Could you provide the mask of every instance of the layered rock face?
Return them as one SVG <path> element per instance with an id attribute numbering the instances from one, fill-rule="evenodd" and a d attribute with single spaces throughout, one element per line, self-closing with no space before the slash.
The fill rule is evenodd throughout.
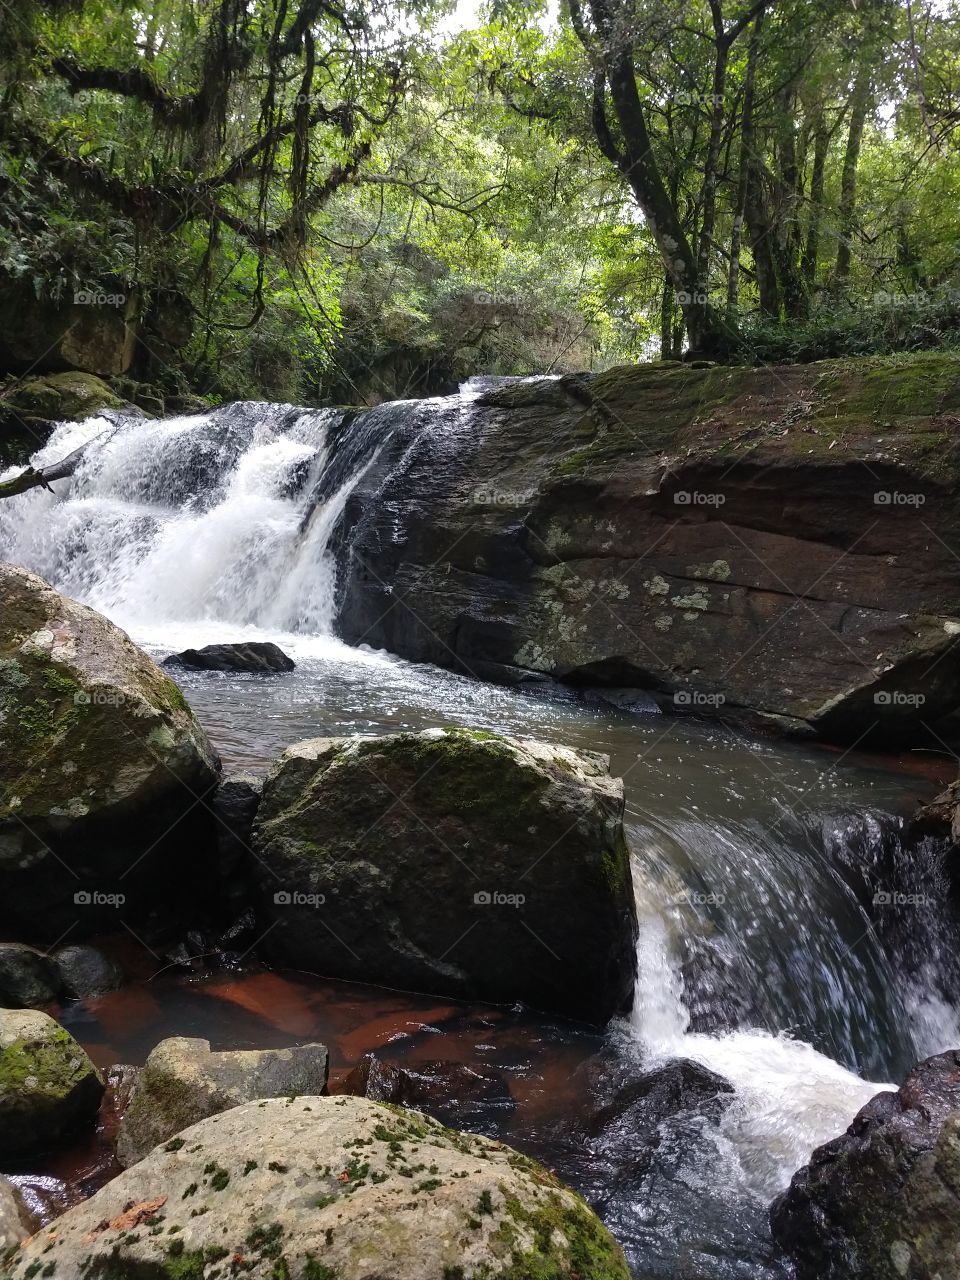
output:
<path id="1" fill-rule="evenodd" d="M 499 1002 L 524 1001 L 534 1007 L 599 1024 L 629 1007 L 634 986 L 636 922 L 628 851 L 622 825 L 623 783 L 609 775 L 607 757 L 475 731 L 449 729 L 367 738 L 309 740 L 288 748 L 266 781 L 253 830 L 265 947 L 277 961 L 320 974 L 412 990 Z"/>
<path id="2" fill-rule="evenodd" d="M 0 930 L 33 941 L 53 941 L 73 926 L 71 941 L 85 933 L 116 926 L 119 911 L 130 917 L 162 912 L 167 900 L 182 914 L 185 899 L 200 907 L 213 861 L 213 818 L 204 801 L 218 779 L 218 758 L 175 684 L 113 624 L 87 607 L 63 597 L 40 578 L 10 565 L 0 567 Z"/>
<path id="3" fill-rule="evenodd" d="M 398 1280 L 452 1280 L 456 1277 L 541 1277 L 562 1280 L 630 1280 L 621 1249 L 582 1200 L 539 1165 L 502 1144 L 447 1129 L 422 1115 L 352 1097 L 253 1101 L 195 1124 L 37 1234 L 11 1262 L 11 1280 L 28 1280 L 49 1266 L 49 1276 L 192 1276 L 239 1273 L 257 1280 L 368 1280 L 376 1275 Z"/>
<path id="4" fill-rule="evenodd" d="M 415 406 L 354 491 L 347 509 L 340 626 L 346 638 L 483 677 L 515 679 L 540 673 L 573 682 L 646 688 L 673 710 L 764 720 L 784 729 L 843 740 L 918 738 L 960 702 L 960 609 L 955 586 L 960 553 L 960 360 L 940 355 L 906 363 L 885 359 L 752 369 L 641 366 L 585 377 L 521 382 L 488 390 L 472 403 L 437 401 L 431 411 Z"/>
<path id="5" fill-rule="evenodd" d="M 951 1051 L 923 1061 L 911 1072 L 898 1092 L 879 1093 L 861 1110 L 846 1133 L 815 1151 L 809 1163 L 794 1176 L 790 1188 L 771 1208 L 771 1222 L 775 1239 L 794 1258 L 798 1280 L 946 1280 L 960 1272 L 960 1051 Z"/>

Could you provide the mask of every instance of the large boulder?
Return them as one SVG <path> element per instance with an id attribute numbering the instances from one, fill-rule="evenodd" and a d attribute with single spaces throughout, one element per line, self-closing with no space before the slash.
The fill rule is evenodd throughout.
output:
<path id="1" fill-rule="evenodd" d="M 118 397 L 105 382 L 92 374 L 75 371 L 16 379 L 0 390 L 0 469 L 13 464 L 26 463 L 31 455 L 44 445 L 57 422 L 65 420 L 80 421 L 108 410 L 138 414 L 139 410 Z"/>
<path id="2" fill-rule="evenodd" d="M 411 1062 L 404 1065 L 385 1062 L 371 1054 L 365 1054 L 347 1076 L 336 1091 L 381 1102 L 390 1102 L 427 1113 L 444 1124 L 470 1128 L 482 1128 L 495 1116 L 501 1117 L 512 1112 L 515 1105 L 508 1085 L 501 1072 L 488 1064 L 445 1061 Z"/>
<path id="3" fill-rule="evenodd" d="M 0 1006 L 31 1008 L 43 1007 L 56 1001 L 62 990 L 61 975 L 55 963 L 43 952 L 23 944 L 11 943 L 1 943 L 0 948 Z"/>
<path id="4" fill-rule="evenodd" d="M 254 1099 L 324 1093 L 327 1084 L 328 1056 L 324 1045 L 310 1044 L 284 1049 L 212 1052 L 207 1040 L 177 1037 L 162 1041 L 151 1052 L 134 1089 L 131 1103 L 124 1114 L 118 1138 L 117 1157 L 124 1166 L 131 1166 L 149 1153 L 155 1146 L 197 1121 Z"/>
<path id="5" fill-rule="evenodd" d="M 273 642 L 251 642 L 209 645 L 199 649 L 187 649 L 163 659 L 166 666 L 237 673 L 270 674 L 293 671 L 297 664 Z"/>
<path id="6" fill-rule="evenodd" d="M 912 1071 L 898 1091 L 880 1093 L 862 1108 L 845 1134 L 815 1150 L 808 1165 L 795 1174 L 788 1190 L 771 1207 L 771 1223 L 775 1239 L 794 1259 L 798 1280 L 943 1280 L 960 1275 L 960 1051 L 950 1051 L 925 1060 Z"/>
<path id="7" fill-rule="evenodd" d="M 763 722 L 772 729 L 850 740 L 934 742 L 926 728 L 960 705 L 960 601 L 955 588 L 960 539 L 960 358 L 947 353 L 757 368 L 644 365 L 491 387 L 474 399 L 390 406 L 391 437 L 383 442 L 383 411 L 374 409 L 350 424 L 351 438 L 378 426 L 378 453 L 350 495 L 341 532 L 344 548 L 338 631 L 344 638 L 483 677 L 524 668 L 584 686 L 638 687 L 669 710 Z"/>
<path id="8" fill-rule="evenodd" d="M 93 1124 L 104 1089 L 100 1075 L 81 1046 L 47 1014 L 31 1010 L 0 1010 L 0 1150 L 13 1153 L 43 1147 L 60 1140 L 86 1123 Z"/>
<path id="9" fill-rule="evenodd" d="M 267 779 L 252 836 L 261 880 L 261 904 L 269 952 L 281 961 L 325 975 L 459 997 L 501 1002 L 523 1001 L 538 1008 L 599 1024 L 630 1006 L 635 976 L 636 919 L 629 856 L 622 823 L 623 784 L 610 776 L 606 756 L 457 728 L 369 738 L 308 740 L 287 749 Z"/>
<path id="10" fill-rule="evenodd" d="M 118 911 L 126 917 L 182 910 L 184 901 L 202 902 L 213 857 L 213 817 L 202 801 L 218 780 L 218 759 L 178 688 L 122 631 L 93 610 L 64 597 L 36 575 L 0 563 L 0 929 L 33 940 L 56 939 L 72 926 L 74 937 L 116 925 Z"/>
<path id="11" fill-rule="evenodd" d="M 541 1277 L 545 1280 L 629 1280 L 621 1249 L 584 1202 L 539 1165 L 502 1144 L 449 1130 L 427 1117 L 356 1098 L 304 1098 L 247 1103 L 192 1126 L 58 1219 L 22 1248 L 12 1267 L 11 1280 L 26 1280 L 48 1266 L 53 1276 L 211 1276 L 217 1264 L 255 1280 L 373 1280 L 465 1280 L 469 1277 Z"/>

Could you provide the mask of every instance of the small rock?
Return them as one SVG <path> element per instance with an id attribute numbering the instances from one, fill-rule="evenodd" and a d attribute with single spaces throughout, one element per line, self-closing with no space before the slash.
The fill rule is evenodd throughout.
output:
<path id="1" fill-rule="evenodd" d="M 19 1152 L 40 1148 L 60 1140 L 84 1124 L 93 1124 L 105 1088 L 100 1075 L 81 1046 L 47 1014 L 32 1010 L 0 1010 L 0 1151 Z"/>
<path id="2" fill-rule="evenodd" d="M 66 993 L 73 998 L 83 998 L 97 996 L 119 988 L 124 980 L 120 967 L 95 947 L 78 944 L 62 948 L 55 953 L 54 959 L 59 970 Z"/>
<path id="3" fill-rule="evenodd" d="M 26 945 L 15 943 L 1 943 L 0 948 L 0 1005 L 16 1008 L 38 1008 L 56 1002 L 61 990 L 61 980 L 57 967 L 46 954 Z"/>
<path id="4" fill-rule="evenodd" d="M 339 1092 L 368 1098 L 374 1101 L 394 1103 L 425 1112 L 449 1126 L 464 1127 L 488 1119 L 493 1111 L 502 1113 L 512 1111 L 515 1105 L 502 1074 L 491 1066 L 442 1061 L 412 1064 L 403 1067 L 384 1063 L 371 1054 L 366 1054 L 344 1080 Z"/>
<path id="5" fill-rule="evenodd" d="M 249 1102 L 191 1126 L 66 1213 L 24 1246 L 12 1264 L 11 1280 L 28 1280 L 47 1266 L 53 1276 L 209 1276 L 214 1266 L 258 1280 L 281 1276 L 346 1280 L 451 1280 L 455 1277 L 541 1277 L 551 1280 L 630 1280 L 622 1250 L 584 1201 L 540 1165 L 499 1142 L 446 1129 L 428 1117 L 354 1097 L 302 1097 Z"/>
<path id="6" fill-rule="evenodd" d="M 150 1053 L 121 1124 L 116 1157 L 126 1168 L 143 1159 L 153 1148 L 199 1120 L 254 1099 L 286 1097 L 302 1094 L 322 1094 L 326 1088 L 328 1065 L 327 1049 L 319 1043 L 282 1049 L 212 1052 L 207 1040 L 178 1037 L 162 1041 Z"/>
<path id="7" fill-rule="evenodd" d="M 260 674 L 293 671 L 296 665 L 277 645 L 269 642 L 248 642 L 233 644 L 209 645 L 201 649 L 188 649 L 170 656 L 163 660 L 163 666 L 234 672 L 246 672 Z"/>
<path id="8" fill-rule="evenodd" d="M 221 915 L 225 917 L 237 916 L 246 909 L 251 899 L 252 887 L 250 874 L 253 857 L 251 850 L 251 832 L 262 794 L 263 778 L 249 774 L 239 773 L 225 777 L 213 797 L 212 806 L 216 819 L 218 862 L 219 866 L 218 879 L 222 889 Z"/>

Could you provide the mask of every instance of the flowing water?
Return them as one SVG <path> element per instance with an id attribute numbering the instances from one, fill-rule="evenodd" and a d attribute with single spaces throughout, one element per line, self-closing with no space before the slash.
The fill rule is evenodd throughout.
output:
<path id="1" fill-rule="evenodd" d="M 106 613 L 156 656 L 191 645 L 252 638 L 275 640 L 297 660 L 296 672 L 273 678 L 186 672 L 177 677 L 228 766 L 263 771 L 286 744 L 309 735 L 386 732 L 456 722 L 606 751 L 625 784 L 640 926 L 637 993 L 632 1015 L 597 1035 L 519 1010 L 474 1009 L 364 988 L 259 972 L 200 980 L 164 976 L 64 1010 L 64 1020 L 100 1062 L 140 1061 L 164 1034 L 203 1034 L 219 1048 L 323 1038 L 343 1071 L 369 1048 L 398 1061 L 483 1061 L 505 1073 L 516 1107 L 471 1113 L 470 1123 L 537 1154 L 588 1195 L 626 1247 L 637 1277 L 757 1277 L 782 1275 L 766 1229 L 766 1206 L 815 1146 L 841 1131 L 872 1093 L 899 1081 L 917 1058 L 960 1043 L 951 964 L 957 950 L 935 843 L 904 851 L 903 817 L 934 792 L 936 769 L 747 739 L 720 726 L 624 714 L 597 697 L 558 690 L 515 692 L 344 644 L 335 637 L 337 564 L 333 535 L 351 492 L 392 431 L 445 429 L 470 410 L 470 390 L 458 398 L 381 407 L 358 416 L 247 403 L 162 423 L 101 418 L 62 426 L 33 463 L 51 462 L 96 437 L 75 477 L 0 504 L 0 557 L 36 570 L 63 591 Z M 614 1104 L 639 1074 L 679 1057 L 694 1060 L 733 1084 L 731 1105 L 664 1116 L 641 1143 Z M 21 1170 L 39 1202 L 50 1189 Z M 142 974 L 162 966 L 141 955 Z"/>

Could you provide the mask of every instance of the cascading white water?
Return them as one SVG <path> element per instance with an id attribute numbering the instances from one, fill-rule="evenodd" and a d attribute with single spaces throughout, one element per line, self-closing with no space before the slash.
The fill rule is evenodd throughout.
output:
<path id="1" fill-rule="evenodd" d="M 33 461 L 38 466 L 62 458 L 81 445 L 94 441 L 73 478 L 55 483 L 53 493 L 37 489 L 0 508 L 0 553 L 34 570 L 65 592 L 107 613 L 137 637 L 156 644 L 228 639 L 259 632 L 299 634 L 303 638 L 333 636 L 335 566 L 327 544 L 348 496 L 373 458 L 372 452 L 321 502 L 313 495 L 330 462 L 330 436 L 343 416 L 337 410 L 297 411 L 285 406 L 235 405 L 226 410 L 160 421 L 91 419 L 81 424 L 61 424 Z"/>

